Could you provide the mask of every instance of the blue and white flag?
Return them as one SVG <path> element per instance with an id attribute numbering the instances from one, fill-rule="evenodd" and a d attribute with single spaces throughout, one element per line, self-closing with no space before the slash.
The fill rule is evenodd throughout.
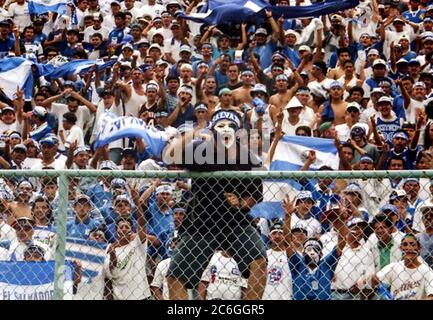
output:
<path id="1" fill-rule="evenodd" d="M 48 69 L 46 73 L 40 74 L 47 79 L 53 79 L 62 78 L 66 79 L 72 75 L 84 73 L 89 71 L 92 66 L 96 65 L 97 71 L 101 71 L 105 69 L 110 67 L 115 64 L 117 60 L 110 60 L 107 62 L 100 60 L 76 59 L 78 60 L 73 60 L 65 63 L 52 69 Z"/>
<path id="2" fill-rule="evenodd" d="M 152 126 L 148 126 L 142 119 L 128 116 L 130 117 L 119 117 L 109 120 L 99 129 L 95 143 L 95 148 L 101 147 L 119 139 L 128 137 L 131 138 L 142 138 L 147 146 L 152 155 L 153 155 L 160 159 L 164 147 L 165 147 L 167 140 L 167 136 L 164 131 L 160 131 Z"/>
<path id="3" fill-rule="evenodd" d="M 7 58 L 1 59 L 0 64 L 0 88 L 9 99 L 13 100 L 17 91 L 17 87 L 24 91 L 25 99 L 27 100 L 32 98 L 33 82 L 32 65 L 35 64 L 31 61 L 21 57 L 11 57 Z"/>
<path id="4" fill-rule="evenodd" d="M 254 23 L 262 21 L 266 19 L 265 9 L 272 11 L 275 17 L 280 17 L 282 14 L 286 19 L 290 19 L 306 17 L 311 17 L 329 14 L 355 7 L 359 4 L 359 0 L 330 0 L 306 6 L 272 6 L 264 0 L 208 0 L 199 13 L 195 13 L 187 15 L 181 13 L 180 17 L 200 23 L 204 23 L 211 25 L 223 24 L 229 22 L 239 23 L 248 21 Z"/>
<path id="5" fill-rule="evenodd" d="M 29 13 L 37 15 L 46 13 L 51 12 L 55 12 L 61 15 L 63 15 L 67 13 L 67 0 L 29 0 L 28 3 Z"/>
<path id="6" fill-rule="evenodd" d="M 75 297 L 76 300 L 102 300 L 103 296 L 104 282 L 103 266 L 104 264 L 105 252 L 107 247 L 107 243 L 99 243 L 95 241 L 91 241 L 82 239 L 71 238 L 67 238 L 66 243 L 66 251 L 65 255 L 68 260 L 79 260 L 82 266 L 82 280 L 78 287 L 77 293 Z"/>
<path id="7" fill-rule="evenodd" d="M 54 287 L 55 273 L 55 261 L 48 261 L 46 262 L 0 262 L 0 300 L 52 300 Z M 74 270 L 73 264 L 69 261 L 66 261 L 64 271 L 64 299 L 72 299 L 73 278 Z"/>
<path id="8" fill-rule="evenodd" d="M 281 201 L 264 201 L 257 204 L 252 207 L 249 213 L 252 217 L 256 218 L 260 217 L 269 220 L 276 218 L 283 220 L 285 214 L 283 206 Z"/>
<path id="9" fill-rule="evenodd" d="M 310 150 L 314 150 L 316 154 L 316 161 L 310 166 L 310 170 L 316 170 L 325 165 L 330 167 L 336 171 L 339 167 L 339 158 L 337 150 L 334 144 L 334 140 L 330 139 L 319 138 L 299 136 L 291 136 L 285 135 L 279 142 L 276 148 L 274 156 L 270 168 L 271 171 L 299 171 L 304 164 L 308 156 Z"/>

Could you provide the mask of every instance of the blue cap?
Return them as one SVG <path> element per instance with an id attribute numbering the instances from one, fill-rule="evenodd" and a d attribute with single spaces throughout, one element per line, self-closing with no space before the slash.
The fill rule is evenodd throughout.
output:
<path id="1" fill-rule="evenodd" d="M 336 80 L 334 81 L 332 81 L 329 87 L 332 88 L 337 87 L 342 89 L 343 88 L 343 84 L 340 82 Z"/>
<path id="2" fill-rule="evenodd" d="M 387 204 L 383 206 L 380 210 L 381 213 L 384 213 L 386 211 L 390 211 L 395 214 L 398 214 L 398 210 L 396 206 L 395 205 Z"/>
<path id="3" fill-rule="evenodd" d="M 144 64 L 140 66 L 139 69 L 143 71 L 141 72 L 146 72 L 148 70 L 153 68 L 151 64 Z"/>
<path id="4" fill-rule="evenodd" d="M 313 196 L 311 192 L 309 191 L 300 191 L 298 195 L 297 195 L 295 199 L 296 201 L 300 200 L 309 199 L 313 201 L 314 202 Z"/>
<path id="5" fill-rule="evenodd" d="M 52 146 L 56 145 L 55 144 L 55 141 L 50 137 L 45 137 L 41 140 L 40 141 L 40 145 L 47 144 L 51 145 Z"/>

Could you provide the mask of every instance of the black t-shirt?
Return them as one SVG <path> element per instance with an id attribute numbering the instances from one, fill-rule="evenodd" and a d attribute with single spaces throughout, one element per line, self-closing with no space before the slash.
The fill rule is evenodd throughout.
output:
<path id="1" fill-rule="evenodd" d="M 249 209 L 242 210 L 230 206 L 225 197 L 225 193 L 233 193 L 239 198 L 252 197 L 257 203 L 262 201 L 263 197 L 262 192 L 262 180 L 259 178 L 241 177 L 243 178 L 231 177 L 225 177 L 223 178 L 194 178 L 192 181 L 192 199 L 189 204 L 187 216 L 182 226 L 188 233 L 192 234 L 197 232 L 204 234 L 209 232 L 213 234 L 226 234 L 236 226 L 241 225 L 248 225 L 252 223 L 253 219 L 249 214 Z M 237 150 L 236 163 L 227 163 L 227 157 L 225 163 L 216 164 L 216 151 L 214 161 L 208 161 L 211 163 L 198 164 L 196 158 L 194 158 L 192 164 L 184 164 L 184 167 L 190 171 L 208 172 L 217 171 L 250 171 L 255 164 L 251 154 L 245 164 L 240 163 L 240 152 L 248 152 L 245 148 L 238 145 Z M 192 145 L 192 150 L 197 150 L 197 147 L 202 147 L 207 144 L 210 147 L 214 147 L 212 143 L 207 141 L 194 141 Z"/>

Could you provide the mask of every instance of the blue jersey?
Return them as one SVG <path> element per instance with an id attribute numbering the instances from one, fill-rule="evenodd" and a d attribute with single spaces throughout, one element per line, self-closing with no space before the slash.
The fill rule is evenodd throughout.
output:
<path id="1" fill-rule="evenodd" d="M 263 70 L 265 69 L 272 64 L 272 56 L 273 52 L 277 49 L 276 43 L 275 43 L 271 40 L 272 41 L 268 41 L 265 45 L 256 45 L 256 46 L 253 51 L 256 54 L 260 57 L 260 66 Z"/>
<path id="2" fill-rule="evenodd" d="M 417 9 L 419 10 L 415 11 L 408 10 L 404 12 L 403 12 L 402 16 L 408 20 L 417 24 L 422 22 L 424 18 L 425 14 L 426 11 L 422 9 Z"/>
<path id="3" fill-rule="evenodd" d="M 330 253 L 321 260 L 318 267 L 311 273 L 302 256 L 297 253 L 294 254 L 288 259 L 293 281 L 293 294 L 294 300 L 330 300 L 331 296 L 331 285 L 335 270 L 336 267 L 339 260 L 339 256 L 335 247 Z"/>
<path id="4" fill-rule="evenodd" d="M 391 120 L 388 121 L 384 120 L 380 117 L 379 116 L 376 120 L 376 124 L 377 130 L 384 138 L 388 145 L 392 146 L 392 137 L 395 131 L 401 129 L 401 125 L 402 119 L 395 117 Z"/>
<path id="5" fill-rule="evenodd" d="M 94 220 L 90 219 L 92 218 L 88 218 L 82 222 L 77 221 L 76 219 L 67 223 L 67 236 L 70 237 L 85 239 L 88 239 L 90 232 L 100 226 L 100 221 Z"/>

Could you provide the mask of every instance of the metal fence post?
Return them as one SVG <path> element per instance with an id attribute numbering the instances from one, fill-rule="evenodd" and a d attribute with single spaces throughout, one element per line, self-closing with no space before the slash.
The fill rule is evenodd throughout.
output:
<path id="1" fill-rule="evenodd" d="M 56 300 L 63 300 L 64 294 L 64 270 L 65 258 L 66 236 L 66 222 L 67 218 L 68 196 L 68 176 L 64 173 L 60 173 L 59 178 L 59 197 L 60 195 L 58 211 L 55 219 L 56 223 L 57 236 L 55 258 L 55 277 L 53 299 Z"/>

